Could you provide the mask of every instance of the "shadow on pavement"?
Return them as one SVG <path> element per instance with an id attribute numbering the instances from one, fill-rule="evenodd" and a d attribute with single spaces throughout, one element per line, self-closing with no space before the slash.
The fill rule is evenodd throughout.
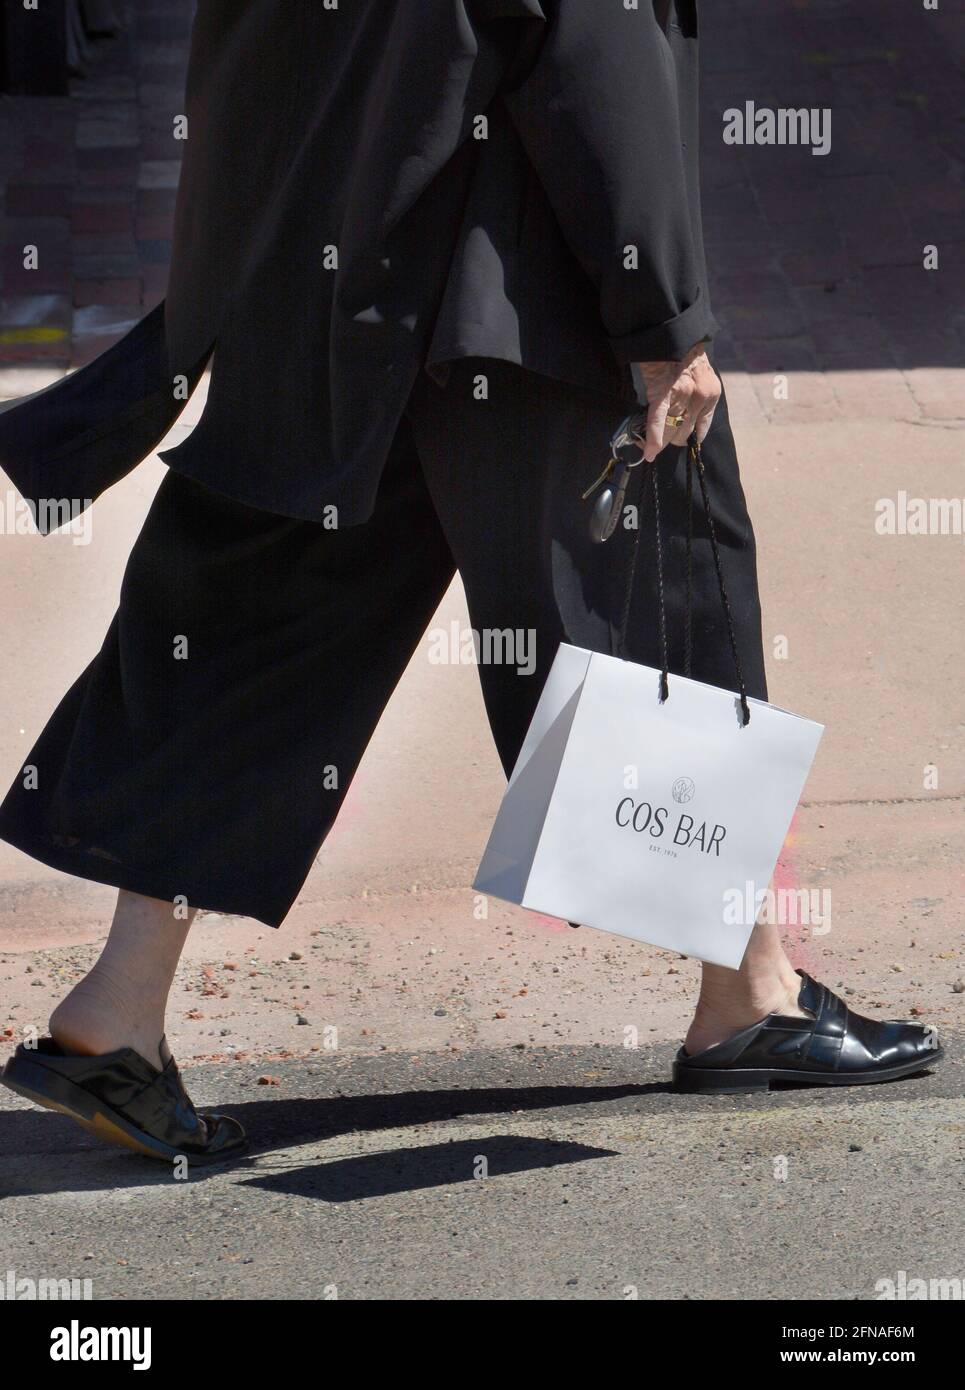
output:
<path id="1" fill-rule="evenodd" d="M 444 1122 L 461 1117 L 546 1110 L 672 1092 L 668 1082 L 641 1085 L 512 1087 L 483 1089 L 423 1090 L 394 1094 L 264 1100 L 201 1107 L 230 1113 L 242 1122 L 251 1140 L 248 1155 L 232 1166 L 239 1168 L 256 1155 L 351 1134 Z M 83 1191 L 163 1185 L 174 1181 L 167 1165 L 109 1148 L 91 1139 L 66 1117 L 32 1109 L 0 1112 L 0 1166 L 0 1197 L 60 1191 Z M 9 1177 L 9 1159 L 25 1155 L 37 1155 L 37 1169 L 16 1178 Z M 189 1182 L 197 1183 L 226 1170 L 222 1165 L 191 1170 Z M 97 1154 L 103 1161 L 88 1171 L 86 1154 Z M 597 1152 L 558 1143 L 553 1148 L 579 1148 L 585 1158 Z M 470 1141 L 478 1150 L 480 1140 Z"/>
<path id="2" fill-rule="evenodd" d="M 618 1150 L 597 1148 L 573 1142 L 508 1135 L 496 1135 L 412 1148 L 396 1149 L 314 1164 L 248 1179 L 241 1186 L 258 1187 L 273 1192 L 308 1197 L 338 1203 L 434 1188 L 601 1158 L 618 1156 Z"/>
<path id="3" fill-rule="evenodd" d="M 747 1111 L 759 1112 L 781 1106 L 860 1104 L 885 1099 L 898 1103 L 961 1093 L 960 1067 L 946 1063 L 942 1068 L 881 1087 L 786 1087 L 779 1092 L 724 1096 L 687 1096 L 674 1092 L 669 1082 L 586 1086 L 556 1085 L 422 1089 L 387 1094 L 282 1098 L 200 1106 L 231 1114 L 243 1123 L 251 1141 L 248 1154 L 230 1167 L 242 1173 L 258 1156 L 348 1135 L 396 1129 L 488 1115 L 514 1115 L 631 1102 L 620 1111 L 638 1119 L 675 1112 L 702 1115 L 711 1126 Z M 169 1167 L 98 1143 L 64 1117 L 31 1108 L 0 1111 L 0 1197 L 160 1186 L 174 1181 Z M 264 1185 L 292 1191 L 283 1184 L 301 1179 L 327 1200 L 351 1200 L 347 1195 L 332 1195 L 353 1190 L 358 1197 L 365 1174 L 374 1181 L 391 1181 L 393 1172 L 408 1174 L 404 1154 L 411 1151 L 417 1164 L 430 1163 L 436 1148 L 461 1155 L 465 1147 L 460 1139 L 451 1144 L 353 1159 L 349 1170 L 341 1159 L 265 1178 Z M 466 1140 L 465 1150 L 501 1144 L 500 1154 L 519 1152 L 535 1142 L 544 1156 L 536 1166 L 600 1156 L 602 1152 L 561 1141 L 499 1138 Z M 226 1166 L 192 1169 L 188 1182 L 197 1183 L 226 1172 Z M 319 1176 L 331 1166 L 335 1174 L 330 1184 Z M 28 1172 L 14 1171 L 26 1160 Z"/>

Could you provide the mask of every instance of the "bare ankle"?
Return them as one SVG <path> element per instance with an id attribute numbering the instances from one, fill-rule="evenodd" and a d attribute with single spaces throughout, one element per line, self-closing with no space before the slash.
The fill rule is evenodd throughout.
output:
<path id="1" fill-rule="evenodd" d="M 721 986 L 719 982 L 703 982 L 694 1016 L 684 1042 L 684 1050 L 691 1055 L 723 1041 L 771 1014 L 796 1015 L 801 1013 L 797 1001 L 799 980 L 795 975 L 795 986 L 777 977 L 749 979 L 728 971 L 731 977 L 730 985 Z"/>
<path id="2" fill-rule="evenodd" d="M 779 976 L 762 976 L 745 978 L 737 976 L 726 987 L 717 982 L 702 982 L 698 1006 L 705 1014 L 743 1018 L 750 1022 L 771 1013 L 796 1011 L 799 981 L 793 986 Z"/>
<path id="3" fill-rule="evenodd" d="M 160 1065 L 159 1043 L 164 1030 L 163 1017 L 147 1000 L 133 1000 L 123 985 L 113 979 L 108 971 L 97 965 L 53 1010 L 49 1023 L 51 1036 L 65 1051 L 87 1055 L 100 1055 L 130 1046 L 156 1066 Z"/>

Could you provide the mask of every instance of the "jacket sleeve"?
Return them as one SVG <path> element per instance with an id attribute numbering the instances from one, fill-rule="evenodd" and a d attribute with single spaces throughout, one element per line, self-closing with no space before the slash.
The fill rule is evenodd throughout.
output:
<path id="1" fill-rule="evenodd" d="M 656 21 L 650 0 L 631 11 L 615 0 L 543 0 L 546 17 L 536 54 L 522 79 L 503 94 L 507 107 L 571 248 L 598 289 L 604 326 L 618 362 L 679 359 L 696 343 L 712 337 L 717 326 L 710 311 L 700 233 L 696 141 L 683 148 L 679 100 L 696 102 L 696 91 L 678 92 L 677 69 L 667 36 Z"/>

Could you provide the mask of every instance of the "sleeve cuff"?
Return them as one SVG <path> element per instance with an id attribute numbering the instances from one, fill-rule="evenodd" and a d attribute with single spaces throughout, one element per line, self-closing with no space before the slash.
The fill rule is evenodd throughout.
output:
<path id="1" fill-rule="evenodd" d="M 718 330 L 718 326 L 704 298 L 699 294 L 695 302 L 677 316 L 651 328 L 640 329 L 624 335 L 610 338 L 611 347 L 619 364 L 629 364 L 636 361 L 664 361 L 681 360 L 696 343 L 712 339 Z"/>

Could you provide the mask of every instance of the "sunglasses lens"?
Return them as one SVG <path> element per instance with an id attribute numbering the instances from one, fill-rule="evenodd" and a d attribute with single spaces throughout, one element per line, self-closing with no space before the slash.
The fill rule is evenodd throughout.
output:
<path id="1" fill-rule="evenodd" d="M 600 493 L 594 504 L 590 520 L 590 537 L 593 542 L 601 543 L 607 540 L 612 533 L 615 525 L 614 493 L 613 488 L 607 485 Z"/>
<path id="2" fill-rule="evenodd" d="M 636 466 L 642 461 L 645 444 L 646 414 L 636 414 L 626 418 L 615 432 L 611 440 L 611 454 L 620 462 L 630 467 Z"/>
<path id="3" fill-rule="evenodd" d="M 631 470 L 629 466 L 621 463 L 616 468 L 612 481 L 601 492 L 594 506 L 590 523 L 590 533 L 592 541 L 603 542 L 610 538 L 618 525 L 624 502 Z"/>

